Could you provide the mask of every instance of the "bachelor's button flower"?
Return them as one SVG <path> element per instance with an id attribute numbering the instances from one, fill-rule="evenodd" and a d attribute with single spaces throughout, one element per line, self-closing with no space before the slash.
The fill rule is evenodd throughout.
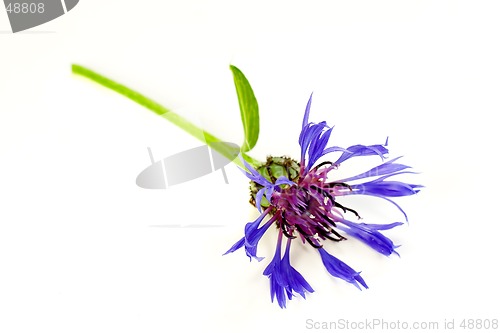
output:
<path id="1" fill-rule="evenodd" d="M 323 241 L 328 240 L 336 242 L 346 240 L 348 235 L 357 238 L 375 250 L 387 256 L 396 252 L 394 243 L 380 232 L 403 224 L 399 222 L 382 225 L 378 224 L 356 223 L 346 219 L 343 214 L 351 214 L 360 218 L 356 211 L 339 203 L 337 198 L 348 195 L 366 195 L 385 199 L 393 204 L 407 217 L 402 208 L 390 198 L 417 194 L 421 186 L 389 179 L 399 174 L 410 173 L 409 166 L 397 163 L 398 158 L 387 161 L 359 175 L 334 181 L 328 180 L 329 173 L 337 169 L 345 161 L 355 157 L 377 155 L 384 159 L 388 152 L 386 144 L 366 145 L 354 145 L 345 149 L 337 146 L 327 147 L 332 129 L 324 122 L 316 123 L 308 122 L 312 95 L 306 107 L 299 139 L 301 151 L 299 163 L 287 157 L 268 157 L 267 162 L 254 168 L 244 161 L 246 175 L 251 181 L 251 203 L 256 206 L 261 214 L 257 220 L 246 225 L 244 237 L 231 247 L 226 254 L 243 247 L 250 258 L 263 259 L 257 256 L 257 245 L 262 236 L 272 224 L 277 224 L 278 242 L 274 257 L 263 273 L 270 278 L 271 299 L 276 298 L 280 307 L 286 307 L 286 298 L 291 299 L 294 294 L 298 294 L 305 298 L 305 292 L 313 292 L 312 288 L 300 274 L 290 264 L 290 248 L 293 239 L 299 237 L 302 243 L 308 243 L 317 250 L 327 271 L 333 276 L 344 280 L 361 289 L 360 285 L 369 288 L 359 273 L 323 249 Z M 335 152 L 342 152 L 335 162 L 327 161 L 315 164 L 324 155 Z M 282 236 L 287 238 L 285 254 L 281 257 Z M 271 218 L 261 226 L 267 214 Z M 350 182 L 362 181 L 355 184 Z M 371 180 L 365 179 L 379 177 Z"/>

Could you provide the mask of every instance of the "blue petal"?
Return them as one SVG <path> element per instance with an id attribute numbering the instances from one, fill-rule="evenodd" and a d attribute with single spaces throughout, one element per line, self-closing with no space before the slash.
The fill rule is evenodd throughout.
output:
<path id="1" fill-rule="evenodd" d="M 291 300 L 296 292 L 298 294 L 305 298 L 305 292 L 315 292 L 312 288 L 298 271 L 295 270 L 290 264 L 290 250 L 291 240 L 288 239 L 286 250 L 282 259 L 281 256 L 281 246 L 282 234 L 280 231 L 278 238 L 277 248 L 273 259 L 263 272 L 264 275 L 268 276 L 270 280 L 271 298 L 273 302 L 275 297 L 280 307 L 285 309 L 286 305 L 286 298 Z"/>
<path id="2" fill-rule="evenodd" d="M 264 259 L 256 256 L 257 246 L 259 241 L 262 236 L 272 223 L 273 223 L 274 219 L 272 218 L 262 227 L 259 230 L 258 227 L 267 214 L 270 212 L 270 208 L 267 208 L 254 222 L 250 222 L 245 225 L 245 236 L 234 244 L 224 255 L 235 251 L 244 246 L 245 246 L 245 251 L 250 260 L 253 258 L 259 261 Z"/>
<path id="3" fill-rule="evenodd" d="M 245 243 L 245 237 L 243 237 L 232 246 L 228 251 L 223 254 L 224 255 L 231 253 L 237 250 L 242 247 Z"/>
<path id="4" fill-rule="evenodd" d="M 385 224 L 373 224 L 359 223 L 359 225 L 361 225 L 372 230 L 388 230 L 398 226 L 405 224 L 401 222 L 393 222 L 395 223 Z"/>
<path id="5" fill-rule="evenodd" d="M 240 169 L 249 179 L 263 186 L 269 186 L 273 184 L 271 183 L 257 171 L 248 163 L 242 158 L 240 158 L 246 168 L 249 172 L 246 171 L 242 169 Z"/>
<path id="6" fill-rule="evenodd" d="M 406 222 L 408 222 L 408 217 L 404 210 L 395 202 L 394 201 L 383 196 L 377 195 L 372 195 L 372 196 L 380 198 L 388 201 L 397 207 L 400 212 L 404 215 Z"/>
<path id="7" fill-rule="evenodd" d="M 324 265 L 328 272 L 333 276 L 344 280 L 354 285 L 359 289 L 361 289 L 360 284 L 367 289 L 368 287 L 365 282 L 360 275 L 360 273 L 355 271 L 350 267 L 342 261 L 335 257 L 331 255 L 323 248 L 319 248 L 318 250 L 321 256 Z"/>
<path id="8" fill-rule="evenodd" d="M 271 198 L 274 191 L 275 186 L 274 185 L 271 187 L 267 187 L 266 186 L 265 191 L 266 198 L 270 204 L 271 202 Z"/>
<path id="9" fill-rule="evenodd" d="M 256 256 L 258 243 L 264 234 L 272 224 L 274 221 L 274 219 L 270 219 L 265 225 L 260 228 L 257 228 L 260 223 L 263 217 L 257 220 L 257 221 L 249 223 L 245 226 L 245 249 L 247 256 L 251 259 L 253 258 L 259 261 L 265 258 Z"/>
<path id="10" fill-rule="evenodd" d="M 286 301 L 284 288 L 282 286 L 281 276 L 280 272 L 281 250 L 282 233 L 279 233 L 277 243 L 275 254 L 272 260 L 269 264 L 264 270 L 263 274 L 269 277 L 270 283 L 270 287 L 271 301 L 274 302 L 275 296 L 281 309 L 286 307 Z"/>
<path id="11" fill-rule="evenodd" d="M 326 122 L 323 122 L 316 124 L 313 123 L 309 124 L 303 128 L 299 136 L 299 144 L 301 148 L 301 163 L 305 163 L 305 154 L 309 149 L 309 157 L 314 156 L 318 153 L 315 150 L 316 142 L 320 137 L 323 132 L 324 128 L 327 127 Z"/>
<path id="12" fill-rule="evenodd" d="M 387 256 L 393 253 L 399 254 L 395 251 L 396 246 L 394 244 L 390 239 L 379 232 L 378 230 L 386 230 L 404 224 L 400 222 L 385 225 L 375 224 L 355 223 L 346 220 L 342 220 L 337 224 L 337 228 L 354 237 L 359 239 L 371 247 L 378 252 Z M 341 225 L 340 223 L 344 224 L 345 226 Z"/>
<path id="13" fill-rule="evenodd" d="M 302 296 L 305 300 L 305 293 L 306 291 L 311 293 L 315 291 L 312 288 L 300 273 L 291 266 L 290 261 L 290 253 L 291 239 L 288 239 L 287 246 L 284 256 L 281 262 L 281 272 L 283 275 L 283 279 L 289 287 L 288 286 L 290 298 L 291 299 L 292 292 L 295 292 Z"/>
<path id="14" fill-rule="evenodd" d="M 310 97 L 306 106 L 306 107 L 303 119 L 302 128 L 303 128 L 308 124 L 309 120 L 309 116 L 312 99 L 313 93 L 311 93 Z"/>
<path id="15" fill-rule="evenodd" d="M 375 181 L 371 181 L 373 182 L 368 182 L 351 186 L 352 190 L 352 195 L 358 194 L 363 195 L 372 195 L 388 197 L 396 197 L 407 196 L 415 194 L 420 191 L 416 189 L 421 187 L 420 185 L 408 184 L 403 182 L 397 181 L 385 181 L 381 182 Z"/>
<path id="16" fill-rule="evenodd" d="M 263 272 L 263 275 L 270 275 L 277 269 L 276 266 L 279 266 L 279 263 L 281 259 L 281 239 L 282 238 L 278 237 L 278 242 L 279 244 L 276 249 L 275 254 L 272 260 Z"/>
<path id="17" fill-rule="evenodd" d="M 346 182 L 370 177 L 379 176 L 395 173 L 411 167 L 402 164 L 392 163 L 402 157 L 397 158 L 393 159 L 384 163 L 365 172 L 352 177 L 347 178 L 337 181 L 342 182 Z"/>
<path id="18" fill-rule="evenodd" d="M 329 153 L 341 151 L 347 153 L 352 153 L 346 149 L 337 146 L 333 146 L 328 148 L 327 148 L 323 151 L 322 156 L 323 156 Z"/>
<path id="19" fill-rule="evenodd" d="M 275 185 L 281 185 L 286 184 L 291 186 L 296 185 L 296 183 L 290 180 L 285 176 L 280 176 L 276 181 Z"/>
<path id="20" fill-rule="evenodd" d="M 266 187 L 264 187 L 259 190 L 256 195 L 256 206 L 259 212 L 261 212 L 261 204 L 262 198 L 264 194 Z"/>
<path id="21" fill-rule="evenodd" d="M 317 137 L 314 141 L 311 142 L 308 153 L 309 153 L 309 157 L 307 169 L 309 169 L 315 164 L 318 159 L 324 155 L 324 151 L 330 137 L 333 128 L 330 128 Z"/>
<path id="22" fill-rule="evenodd" d="M 355 145 L 347 148 L 348 152 L 344 152 L 334 164 L 339 164 L 353 157 L 362 156 L 378 155 L 383 158 L 386 153 L 388 153 L 388 149 L 381 145 L 373 145 L 369 146 L 359 145 Z"/>

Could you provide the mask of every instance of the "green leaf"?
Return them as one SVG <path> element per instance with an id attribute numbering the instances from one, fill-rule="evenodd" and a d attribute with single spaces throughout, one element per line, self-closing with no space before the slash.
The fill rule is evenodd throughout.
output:
<path id="1" fill-rule="evenodd" d="M 239 103 L 241 117 L 244 130 L 245 139 L 241 149 L 242 152 L 248 152 L 256 145 L 259 134 L 259 115 L 258 104 L 253 91 L 248 81 L 242 72 L 237 67 L 230 65 L 233 76 Z"/>

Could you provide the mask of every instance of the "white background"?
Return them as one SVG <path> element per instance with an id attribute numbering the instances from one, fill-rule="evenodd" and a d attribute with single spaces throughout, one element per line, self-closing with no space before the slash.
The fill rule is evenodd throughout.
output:
<path id="1" fill-rule="evenodd" d="M 319 321 L 382 319 L 389 321 L 455 321 L 456 329 L 463 318 L 498 319 L 499 302 L 497 185 L 498 120 L 500 77 L 500 5 L 495 1 L 134 1 L 83 0 L 68 14 L 24 33 L 11 34 L 6 13 L 0 9 L 0 332 L 245 332 L 270 331 L 307 332 L 306 320 Z M 262 159 L 268 154 L 299 156 L 298 137 L 303 111 L 310 93 L 314 91 L 311 119 L 335 125 L 331 144 L 340 145 L 383 143 L 388 135 L 391 157 L 404 155 L 402 161 L 421 173 L 403 179 L 427 186 L 419 195 L 400 200 L 411 222 L 388 233 L 400 247 L 401 258 L 381 256 L 355 240 L 326 246 L 329 251 L 362 273 L 371 289 L 361 291 L 327 274 L 313 248 L 293 246 L 292 261 L 317 292 L 289 302 L 286 311 L 270 302 L 268 280 L 262 273 L 274 252 L 275 233 L 272 228 L 261 242 L 258 253 L 267 259 L 249 263 L 243 251 L 221 256 L 242 234 L 244 224 L 258 216 L 248 203 L 247 180 L 231 165 L 227 169 L 230 185 L 224 184 L 220 172 L 162 191 L 145 190 L 135 186 L 135 176 L 149 165 L 148 146 L 158 159 L 201 145 L 176 127 L 121 96 L 70 73 L 70 63 L 80 63 L 128 85 L 198 123 L 225 140 L 240 143 L 243 137 L 229 63 L 238 66 L 251 82 L 261 109 L 261 136 L 252 156 Z M 378 199 L 351 199 L 346 202 L 362 214 L 365 222 L 390 222 L 402 220 L 396 209 Z M 346 163 L 339 172 L 347 176 L 380 162 L 377 157 Z M 188 228 L 189 224 L 216 224 L 222 227 Z"/>

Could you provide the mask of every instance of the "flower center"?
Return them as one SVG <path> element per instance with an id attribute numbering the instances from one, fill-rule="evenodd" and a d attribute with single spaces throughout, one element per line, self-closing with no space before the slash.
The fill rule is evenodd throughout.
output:
<path id="1" fill-rule="evenodd" d="M 277 157 L 268 156 L 266 162 L 255 168 L 259 173 L 269 181 L 274 184 L 279 177 L 284 176 L 294 182 L 298 182 L 300 169 L 299 163 L 295 160 L 285 156 Z M 250 181 L 250 188 L 251 194 L 250 203 L 254 206 L 256 206 L 256 195 L 259 190 L 263 188 L 263 186 L 253 181 Z M 268 208 L 270 204 L 264 195 L 261 202 L 261 206 L 263 209 Z"/>
<path id="2" fill-rule="evenodd" d="M 273 193 L 271 204 L 267 199 L 266 195 L 262 195 L 260 207 L 264 210 L 271 206 L 269 214 L 275 217 L 277 227 L 282 230 L 283 234 L 288 238 L 295 238 L 294 233 L 298 232 L 302 238 L 314 247 L 318 248 L 322 246 L 321 241 L 327 239 L 337 241 L 347 239 L 336 231 L 336 222 L 343 220 L 341 212 L 345 213 L 349 212 L 360 218 L 359 214 L 354 210 L 346 207 L 337 202 L 336 197 L 341 191 L 352 190 L 351 186 L 342 182 L 327 182 L 327 175 L 329 171 L 334 170 L 337 166 L 329 162 L 323 162 L 301 175 L 300 163 L 288 157 L 273 157 L 269 156 L 267 161 L 255 169 L 272 184 L 276 184 L 279 177 L 285 177 L 296 184 L 292 186 L 287 184 L 279 185 L 283 189 Z M 265 187 L 251 180 L 250 185 L 251 194 L 250 203 L 256 206 L 258 192 Z"/>

